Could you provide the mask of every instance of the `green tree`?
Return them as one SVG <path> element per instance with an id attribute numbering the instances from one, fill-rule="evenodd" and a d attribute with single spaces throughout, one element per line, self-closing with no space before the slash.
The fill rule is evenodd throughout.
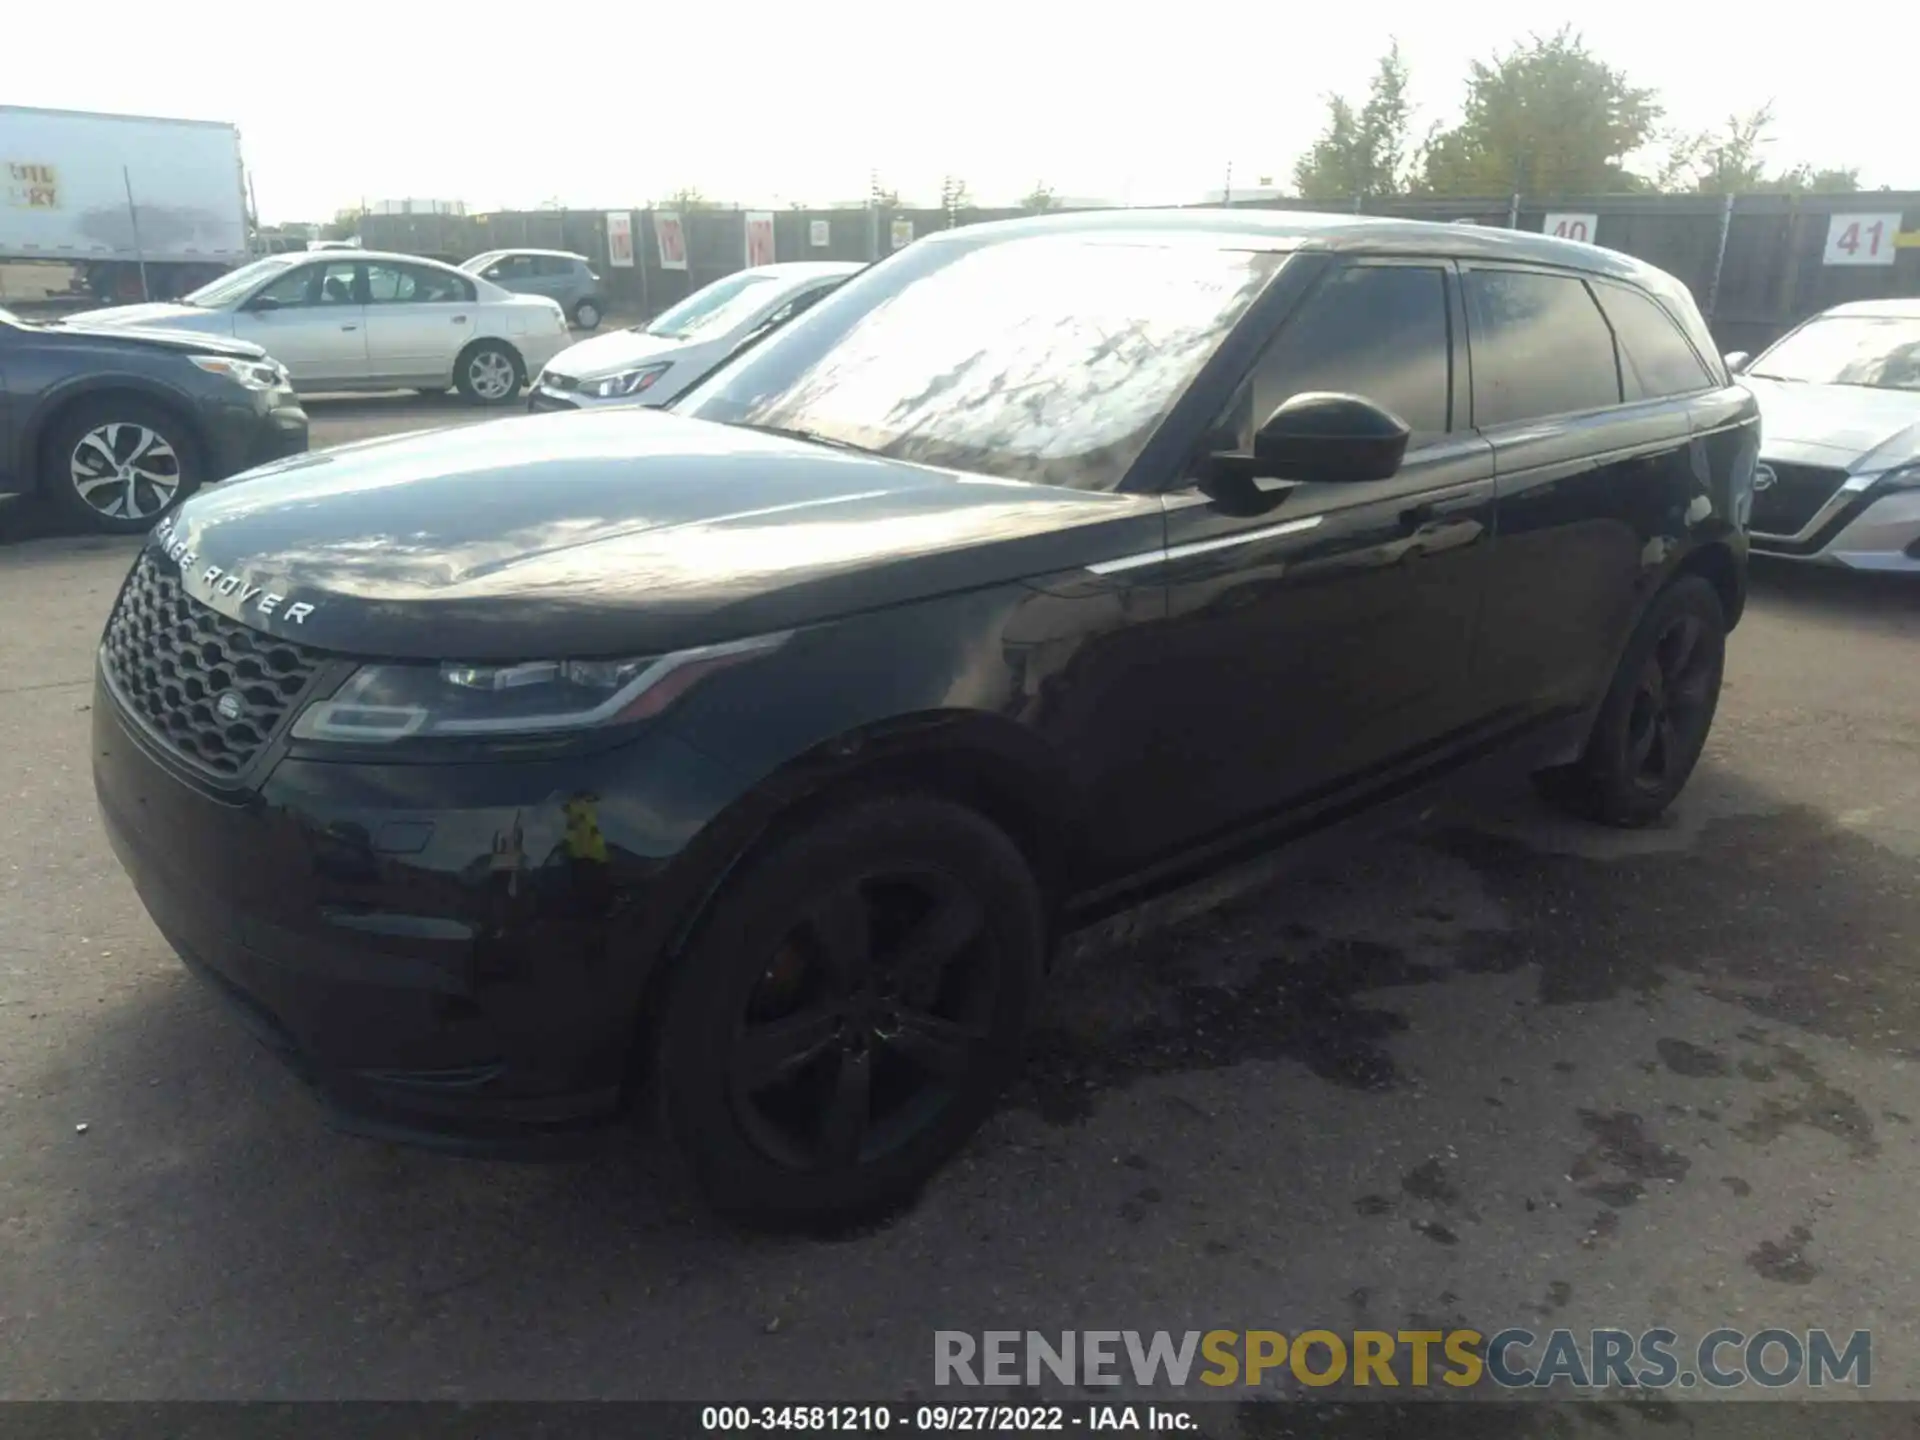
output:
<path id="1" fill-rule="evenodd" d="M 1463 117 L 1458 125 L 1436 133 L 1425 150 L 1422 189 L 1438 195 L 1485 196 L 1522 192 L 1547 195 L 1576 195 L 1647 189 L 1647 182 L 1626 170 L 1626 159 L 1653 138 L 1662 110 L 1652 90 L 1632 85 L 1624 73 L 1591 54 L 1569 26 L 1545 39 L 1535 36 L 1511 52 L 1471 66 Z"/>
<path id="2" fill-rule="evenodd" d="M 1328 117 L 1324 131 L 1294 167 L 1295 186 L 1302 197 L 1313 201 L 1398 194 L 1405 190 L 1411 158 L 1408 139 L 1412 108 L 1408 96 L 1409 72 L 1394 41 L 1379 62 L 1370 83 L 1367 99 L 1357 110 L 1351 101 L 1337 94 L 1327 97 Z"/>
<path id="3" fill-rule="evenodd" d="M 1020 202 L 1020 206 L 1024 211 L 1041 212 L 1057 208 L 1059 202 L 1055 191 L 1048 185 L 1043 182 L 1036 182 L 1035 186 Z"/>
<path id="4" fill-rule="evenodd" d="M 1772 143 L 1773 116 L 1771 102 L 1746 115 L 1729 117 L 1721 129 L 1678 139 L 1658 181 L 1661 189 L 1716 194 L 1763 193 L 1849 193 L 1859 190 L 1858 170 L 1853 168 L 1817 168 L 1805 163 L 1769 176 L 1763 151 Z"/>
<path id="5" fill-rule="evenodd" d="M 1859 192 L 1861 188 L 1858 167 L 1837 167 L 1817 168 L 1802 163 L 1770 181 L 1770 189 L 1791 193 L 1835 194 Z"/>

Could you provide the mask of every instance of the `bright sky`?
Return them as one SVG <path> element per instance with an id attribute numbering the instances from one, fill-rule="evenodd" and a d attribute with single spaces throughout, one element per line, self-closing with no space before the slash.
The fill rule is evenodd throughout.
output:
<path id="1" fill-rule="evenodd" d="M 911 203 L 936 204 L 942 173 L 961 175 L 982 203 L 1011 202 L 1042 180 L 1063 195 L 1145 203 L 1191 200 L 1220 185 L 1231 162 L 1236 187 L 1269 175 L 1281 183 L 1322 124 L 1327 91 L 1360 93 L 1390 34 L 1401 41 L 1424 125 L 1456 116 L 1468 61 L 1571 20 L 1594 51 L 1665 97 L 1669 123 L 1696 130 L 1774 100 L 1773 164 L 1858 165 L 1865 185 L 1920 188 L 1920 158 L 1902 121 L 1920 27 L 1903 8 L 1839 7 L 1818 25 L 1779 10 L 1620 0 L 1582 10 L 1559 0 L 1481 0 L 1471 8 L 1414 0 L 1303 7 L 1241 0 L 1096 5 L 1084 0 L 973 0 L 937 5 L 830 0 L 522 5 L 342 1 L 249 8 L 191 0 L 94 0 L 79 28 L 70 7 L 22 0 L 6 19 L 1 97 L 12 104 L 227 120 L 239 125 L 263 221 L 321 220 L 358 201 L 408 196 L 465 200 L 475 210 L 561 201 L 576 209 L 641 205 L 689 185 L 723 202 L 825 204 L 864 196 L 873 167 Z"/>

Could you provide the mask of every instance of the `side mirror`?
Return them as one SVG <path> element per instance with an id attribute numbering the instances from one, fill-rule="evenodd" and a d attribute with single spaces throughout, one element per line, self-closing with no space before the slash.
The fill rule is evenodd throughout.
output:
<path id="1" fill-rule="evenodd" d="M 1411 434 L 1408 426 L 1390 411 L 1360 396 L 1327 392 L 1306 392 L 1294 395 L 1278 407 L 1254 435 L 1249 477 L 1327 483 L 1354 483 L 1388 479 L 1399 470 Z"/>
<path id="2" fill-rule="evenodd" d="M 1751 362 L 1752 358 L 1749 352 L 1741 351 L 1733 351 L 1725 354 L 1723 360 L 1730 373 L 1737 375 L 1743 373 Z"/>
<path id="3" fill-rule="evenodd" d="M 276 310 L 282 306 L 276 298 L 268 296 L 256 296 L 249 299 L 242 308 L 248 311 L 261 312 Z"/>

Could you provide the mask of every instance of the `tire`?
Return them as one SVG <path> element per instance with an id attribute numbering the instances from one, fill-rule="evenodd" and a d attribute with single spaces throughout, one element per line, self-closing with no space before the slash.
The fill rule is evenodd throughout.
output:
<path id="1" fill-rule="evenodd" d="M 1027 1011 L 1042 968 L 1045 931 L 1039 890 L 1021 852 L 1001 830 L 971 809 L 932 797 L 904 795 L 856 801 L 784 836 L 750 861 L 716 898 L 682 956 L 660 1016 L 654 1080 L 665 1131 L 699 1191 L 715 1210 L 739 1220 L 782 1228 L 833 1229 L 878 1218 L 906 1203 L 984 1120 L 1017 1064 Z M 918 944 L 921 964 L 895 968 Z M 872 941 L 862 964 L 859 936 Z"/>
<path id="2" fill-rule="evenodd" d="M 484 340 L 474 343 L 462 352 L 455 365 L 454 380 L 463 398 L 472 404 L 491 406 L 509 404 L 516 398 L 525 382 L 525 371 L 519 355 L 512 347 L 501 342 Z"/>
<path id="3" fill-rule="evenodd" d="M 592 331 L 598 328 L 603 318 L 603 311 L 599 302 L 593 299 L 582 299 L 575 304 L 572 314 L 573 324 L 581 330 Z"/>
<path id="4" fill-rule="evenodd" d="M 158 404 L 138 396 L 103 395 L 84 399 L 56 419 L 42 447 L 41 491 L 66 519 L 100 533 L 141 534 L 191 494 L 205 478 L 204 461 L 197 437 L 182 418 Z"/>
<path id="5" fill-rule="evenodd" d="M 1538 773 L 1535 781 L 1545 799 L 1580 817 L 1618 828 L 1636 828 L 1654 822 L 1680 793 L 1698 761 L 1712 724 L 1723 676 L 1726 628 L 1723 610 L 1715 588 L 1703 578 L 1687 574 L 1674 581 L 1654 600 L 1635 631 L 1599 711 L 1583 755 L 1572 765 Z"/>

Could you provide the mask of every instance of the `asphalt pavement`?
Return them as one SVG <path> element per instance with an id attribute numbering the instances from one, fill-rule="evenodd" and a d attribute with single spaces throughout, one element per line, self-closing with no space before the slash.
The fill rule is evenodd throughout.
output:
<path id="1" fill-rule="evenodd" d="M 701 1215 L 640 1135 L 587 1163 L 541 1166 L 455 1160 L 334 1134 L 298 1085 L 179 967 L 142 912 L 96 825 L 86 757 L 91 651 L 133 542 L 47 535 L 12 509 L 0 512 L 0 782 L 12 844 L 0 866 L 0 1398 L 926 1398 L 936 1329 L 1477 1328 L 1872 1329 L 1875 1396 L 1920 1396 L 1920 1301 L 1912 1241 L 1920 1145 L 1920 585 L 1770 566 L 1758 569 L 1707 756 L 1668 824 L 1628 836 L 1554 819 L 1519 786 L 1308 872 L 1251 865 L 1082 937 L 1050 985 L 1027 1074 L 1000 1114 L 908 1214 L 837 1242 L 740 1235 Z M 479 418 L 456 403 L 379 397 L 315 404 L 316 444 Z M 1242 1434 L 1270 1434 L 1256 1406 L 1239 1417 Z"/>

